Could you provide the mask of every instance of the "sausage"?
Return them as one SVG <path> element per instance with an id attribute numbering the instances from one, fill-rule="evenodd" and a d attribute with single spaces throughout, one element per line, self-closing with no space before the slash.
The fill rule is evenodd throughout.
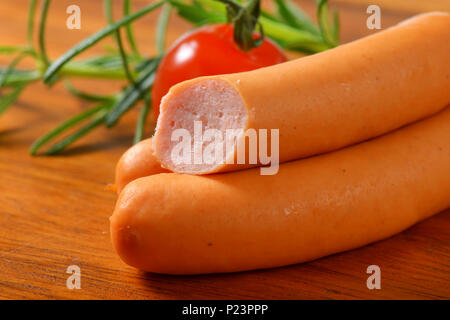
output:
<path id="1" fill-rule="evenodd" d="M 138 179 L 130 183 L 120 195 L 110 222 L 111 235 L 114 248 L 125 263 L 146 271 L 168 274 L 193 274 L 230 272 L 275 267 L 298 263 L 355 248 L 389 237 L 450 206 L 450 106 L 437 115 L 372 140 L 326 154 L 282 164 L 277 175 L 261 176 L 257 168 L 215 175 L 192 175 L 166 173 Z"/>
<path id="2" fill-rule="evenodd" d="M 164 169 L 153 155 L 152 143 L 152 139 L 146 139 L 133 146 L 122 155 L 116 166 L 115 183 L 118 194 L 130 182 L 138 178 L 151 175 L 170 171 Z"/>
<path id="3" fill-rule="evenodd" d="M 398 25 L 367 37 L 318 54 L 249 72 L 198 78 L 175 85 L 163 99 L 154 139 L 154 151 L 162 166 L 175 172 L 197 174 L 203 174 L 241 169 L 252 165 L 247 157 L 244 164 L 237 164 L 237 140 L 242 142 L 248 129 L 279 129 L 279 159 L 280 163 L 338 149 L 388 132 L 431 115 L 443 109 L 450 101 L 450 65 L 449 61 L 450 43 L 450 15 L 446 13 L 432 13 L 418 16 Z M 175 129 L 185 129 L 194 137 L 194 121 L 201 121 L 202 129 L 211 128 L 219 130 L 224 141 L 230 141 L 232 148 L 224 149 L 225 156 L 210 162 L 193 160 L 193 155 L 181 164 L 173 159 L 172 153 L 179 140 L 171 141 Z M 241 130 L 238 139 L 226 134 L 227 129 Z M 259 157 L 253 166 L 265 164 Z M 208 144 L 213 142 L 204 142 L 204 150 Z"/>

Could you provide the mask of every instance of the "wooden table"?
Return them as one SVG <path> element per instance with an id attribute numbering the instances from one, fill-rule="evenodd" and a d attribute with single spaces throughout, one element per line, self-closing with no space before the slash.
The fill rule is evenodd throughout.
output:
<path id="1" fill-rule="evenodd" d="M 441 213 L 389 239 L 355 250 L 299 265 L 267 270 L 224 275 L 192 276 L 163 276 L 141 272 L 122 263 L 112 248 L 109 236 L 109 218 L 116 198 L 115 194 L 105 189 L 106 184 L 112 183 L 116 161 L 131 143 L 137 112 L 131 112 L 112 130 L 102 129 L 95 131 L 58 157 L 29 157 L 28 149 L 33 140 L 66 118 L 85 108 L 84 104 L 73 98 L 59 84 L 49 90 L 40 83 L 28 87 L 18 102 L 0 118 L 0 298 L 11 299 L 262 299 L 313 299 L 322 298 L 341 299 L 362 298 L 373 299 L 422 298 L 431 299 L 450 298 L 450 210 Z M 48 24 L 47 44 L 51 57 L 55 58 L 75 43 L 103 26 L 101 1 L 77 0 L 82 10 L 82 30 L 69 30 L 65 28 L 65 8 L 74 1 L 53 1 Z M 0 44 L 24 44 L 27 0 L 11 1 L 1 0 L 0 5 Z M 367 0 L 341 0 L 333 3 L 341 12 L 343 42 L 374 32 L 365 28 Z M 374 1 L 369 4 L 380 4 L 382 9 L 382 26 L 387 27 L 417 12 L 438 9 L 448 9 L 448 1 L 409 1 L 412 6 L 405 6 L 406 1 Z M 149 54 L 153 52 L 155 13 L 138 22 L 138 42 L 142 50 Z M 373 264 L 381 267 L 381 290 L 368 290 L 366 286 L 366 268 Z M 78 265 L 81 269 L 81 290 L 66 289 L 67 270 L 68 265 Z M 107 92 L 112 86 L 119 87 L 121 83 L 83 81 L 75 81 L 75 85 L 99 92 Z M 189 24 L 174 18 L 170 25 L 169 42 L 188 29 Z M 314 2 L 301 1 L 308 12 L 314 12 Z M 140 7 L 147 1 L 135 1 L 135 8 Z M 99 46 L 91 50 L 88 54 L 102 51 Z M 4 64 L 9 60 L 2 55 L 0 63 Z"/>

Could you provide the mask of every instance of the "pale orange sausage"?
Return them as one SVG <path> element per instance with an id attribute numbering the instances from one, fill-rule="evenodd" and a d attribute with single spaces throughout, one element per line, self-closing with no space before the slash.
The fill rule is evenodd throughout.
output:
<path id="1" fill-rule="evenodd" d="M 140 269 L 158 273 L 175 274 L 193 274 L 231 272 L 280 266 L 303 262 L 338 252 L 355 248 L 389 237 L 450 206 L 450 107 L 437 115 L 370 141 L 327 154 L 283 164 L 276 176 L 262 176 L 257 169 L 205 176 L 170 173 L 141 178 L 130 183 L 121 193 L 111 219 L 111 237 L 115 249 L 125 263 Z"/>
<path id="2" fill-rule="evenodd" d="M 179 140 L 172 141 L 172 134 L 175 129 L 187 129 L 193 137 L 194 120 L 202 121 L 203 128 L 216 128 L 225 135 L 225 129 L 279 129 L 280 163 L 338 149 L 385 133 L 433 114 L 443 109 L 450 101 L 450 15 L 446 13 L 431 13 L 418 16 L 408 21 L 370 36 L 321 53 L 265 68 L 243 73 L 198 78 L 181 83 L 171 88 L 168 94 L 163 98 L 154 141 L 155 154 L 164 167 L 176 172 L 201 174 L 241 169 L 246 166 L 237 164 L 203 163 L 178 164 L 172 160 L 172 153 Z M 222 160 L 236 158 L 236 148 L 230 148 Z"/>
<path id="3" fill-rule="evenodd" d="M 138 178 L 165 172 L 170 172 L 163 168 L 153 155 L 152 143 L 152 139 L 146 139 L 128 149 L 122 156 L 116 166 L 115 183 L 118 194 L 130 182 Z"/>

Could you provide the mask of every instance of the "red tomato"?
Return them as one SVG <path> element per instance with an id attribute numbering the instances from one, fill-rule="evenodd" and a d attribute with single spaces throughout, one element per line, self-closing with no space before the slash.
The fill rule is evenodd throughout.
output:
<path id="1" fill-rule="evenodd" d="M 210 25 L 202 27 L 186 34 L 177 40 L 164 57 L 158 67 L 152 91 L 152 97 L 153 111 L 156 119 L 159 114 L 159 107 L 161 99 L 168 91 L 170 87 L 182 81 L 202 76 L 232 73 L 247 71 L 284 62 L 287 60 L 282 50 L 274 43 L 266 37 L 260 46 L 247 52 L 242 51 L 236 44 L 233 39 L 233 27 L 228 24 L 221 24 L 219 25 Z"/>

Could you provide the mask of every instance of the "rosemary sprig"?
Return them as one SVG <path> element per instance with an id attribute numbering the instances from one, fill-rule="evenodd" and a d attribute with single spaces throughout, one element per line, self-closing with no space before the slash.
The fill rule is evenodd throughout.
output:
<path id="1" fill-rule="evenodd" d="M 156 46 L 158 54 L 159 55 L 163 55 L 165 46 L 166 36 L 166 32 L 172 7 L 170 3 L 166 3 L 163 7 L 158 20 L 156 32 Z"/>
<path id="2" fill-rule="evenodd" d="M 68 92 L 77 97 L 83 100 L 88 101 L 94 102 L 105 101 L 113 100 L 115 98 L 112 96 L 107 96 L 88 93 L 81 91 L 75 88 L 67 78 L 64 82 L 65 87 Z"/>
<path id="3" fill-rule="evenodd" d="M 206 24 L 219 23 L 224 23 L 227 21 L 225 9 L 225 6 L 220 3 L 217 3 L 220 5 L 219 9 L 223 9 L 218 12 L 214 10 L 208 10 L 198 1 L 196 1 L 191 4 L 181 0 L 168 0 L 175 9 L 176 7 L 177 14 L 186 20 L 192 23 L 196 26 L 201 26 Z"/>
<path id="4" fill-rule="evenodd" d="M 47 73 L 43 77 L 50 80 L 54 77 L 68 74 L 75 75 L 79 72 L 85 76 L 95 69 L 112 72 L 120 71 L 126 75 L 130 82 L 129 86 L 111 98 L 82 92 L 76 89 L 67 80 L 65 84 L 67 89 L 71 94 L 88 101 L 100 101 L 101 103 L 75 116 L 40 138 L 32 146 L 29 152 L 33 155 L 37 154 L 38 150 L 50 142 L 57 139 L 75 126 L 90 119 L 88 123 L 53 145 L 42 154 L 49 155 L 58 153 L 77 140 L 102 124 L 114 125 L 120 116 L 134 106 L 146 91 L 148 92 L 153 81 L 158 59 L 150 59 L 143 61 L 135 56 L 131 60 L 139 63 L 141 70 L 131 70 L 128 62 L 129 56 L 125 51 L 120 35 L 120 27 L 124 25 L 124 21 L 130 20 L 128 15 L 113 24 L 112 17 L 112 8 L 110 0 L 104 0 L 105 11 L 109 25 L 80 44 L 72 51 L 78 54 L 105 37 L 105 33 L 114 34 L 118 46 L 119 56 L 102 56 L 89 59 L 79 62 L 73 62 L 59 60 L 59 68 L 54 69 L 59 72 Z M 137 128 L 135 141 L 142 139 L 143 126 L 147 115 L 149 106 L 145 106 Z M 131 20 L 135 19 L 141 15 L 154 9 L 160 5 L 154 4 L 143 9 L 133 14 Z M 121 68 L 118 69 L 118 57 L 120 61 Z M 108 118 L 113 118 L 112 122 L 106 122 Z M 133 79 L 138 75 L 137 82 Z M 114 75 L 110 74 L 110 78 Z"/>
<path id="5" fill-rule="evenodd" d="M 133 28 L 131 24 L 126 24 L 125 27 L 128 42 L 131 48 L 133 53 L 136 58 L 140 58 L 141 56 L 137 47 L 135 39 L 134 34 Z M 125 17 L 131 13 L 131 1 L 129 0 L 124 0 L 123 3 L 123 13 Z"/>
<path id="6" fill-rule="evenodd" d="M 30 149 L 30 154 L 35 155 L 39 149 L 51 141 L 57 138 L 63 133 L 69 129 L 75 126 L 89 118 L 95 115 L 111 106 L 112 102 L 110 101 L 104 102 L 90 108 L 67 120 L 46 134 L 35 141 L 32 145 Z M 60 146 L 56 149 L 62 150 L 61 148 L 62 144 L 57 144 Z M 45 153 L 48 154 L 51 149 L 56 150 L 53 147 Z M 66 147 L 69 144 L 65 144 Z"/>
<path id="7" fill-rule="evenodd" d="M 93 116 L 91 121 L 87 124 L 77 131 L 71 134 L 65 138 L 61 141 L 53 145 L 50 149 L 45 152 L 45 155 L 52 155 L 60 152 L 65 149 L 65 148 L 91 131 L 102 124 L 103 124 L 105 116 L 106 116 L 106 112 L 105 108 L 99 111 L 98 113 Z"/>
<path id="8" fill-rule="evenodd" d="M 12 88 L 10 92 L 1 97 L 0 102 L 0 115 L 7 110 L 8 106 L 9 107 L 16 101 L 20 94 L 26 86 L 28 84 L 25 82 L 18 84 Z"/>
<path id="9" fill-rule="evenodd" d="M 277 8 L 277 12 L 280 18 L 292 27 L 302 30 L 308 31 L 314 34 L 318 34 L 320 33 L 319 29 L 313 22 L 305 12 L 293 2 L 289 0 L 274 0 Z"/>
<path id="10" fill-rule="evenodd" d="M 47 19 L 48 10 L 50 5 L 51 0 L 44 0 L 42 5 L 41 18 L 39 28 L 39 44 L 41 61 L 44 65 L 46 68 L 50 63 L 50 62 L 46 52 L 45 41 L 45 27 Z"/>
<path id="11" fill-rule="evenodd" d="M 307 23 L 305 19 L 301 17 L 301 9 L 293 4 L 291 4 L 291 8 L 297 8 L 296 13 L 292 12 L 300 22 L 300 25 L 295 26 L 285 22 L 285 18 L 282 17 L 279 12 L 272 14 L 262 10 L 258 20 L 264 30 L 264 34 L 279 44 L 282 48 L 307 53 L 314 53 L 323 51 L 333 47 L 329 42 L 325 40 L 320 29 L 320 25 L 326 25 L 322 23 L 312 31 L 310 27 L 304 27 Z M 177 10 L 178 14 L 195 25 L 201 25 L 211 23 L 223 22 L 227 12 L 226 5 L 216 0 L 195 0 L 191 1 L 185 0 L 168 0 Z M 319 20 L 329 18 L 323 13 L 317 17 Z M 327 0 L 323 0 L 324 2 L 323 6 L 327 4 Z M 278 0 L 286 4 L 285 0 Z M 287 4 L 285 7 L 289 8 Z"/>
<path id="12" fill-rule="evenodd" d="M 128 79 L 130 83 L 134 83 L 135 81 L 130 69 L 128 61 L 127 55 L 123 46 L 122 38 L 121 37 L 120 28 L 118 28 L 115 32 L 115 37 L 118 47 L 122 64 L 123 68 Z M 104 4 L 106 17 L 109 24 L 113 24 L 113 23 L 112 0 L 104 0 Z"/>
<path id="13" fill-rule="evenodd" d="M 101 40 L 110 35 L 123 26 L 132 22 L 157 8 L 163 4 L 164 4 L 164 1 L 159 1 L 149 5 L 138 11 L 128 16 L 126 16 L 114 23 L 109 25 L 91 36 L 85 39 L 70 49 L 53 63 L 49 66 L 45 73 L 43 77 L 43 82 L 47 83 L 51 77 L 55 74 L 67 63 L 76 56 L 83 52 L 97 43 Z"/>
<path id="14" fill-rule="evenodd" d="M 321 34 L 325 42 L 329 44 L 332 48 L 333 47 L 337 46 L 339 42 L 339 19 L 337 11 L 334 11 L 333 17 L 335 21 L 331 21 L 329 17 L 330 16 L 328 3 L 327 0 L 317 0 L 318 6 L 318 18 Z"/>
<path id="15" fill-rule="evenodd" d="M 41 76 L 39 72 L 35 70 L 31 71 L 27 70 L 20 70 L 16 69 L 10 71 L 8 77 L 5 78 L 3 85 L 3 87 L 13 87 L 19 84 L 26 83 L 30 83 L 38 80 L 42 77 Z M 1 73 L 5 72 L 6 68 L 0 67 L 0 71 Z"/>
<path id="16" fill-rule="evenodd" d="M 336 10 L 331 18 L 327 0 L 317 0 L 318 26 L 300 8 L 290 0 L 274 0 L 276 11 L 268 11 L 260 7 L 260 0 L 159 0 L 132 13 L 130 0 L 123 0 L 123 18 L 113 22 L 111 0 L 104 0 L 104 6 L 108 22 L 107 26 L 80 42 L 54 61 L 50 60 L 46 51 L 45 40 L 45 32 L 51 0 L 42 0 L 38 33 L 37 49 L 33 45 L 33 39 L 37 0 L 30 0 L 27 25 L 27 42 L 25 46 L 0 46 L 0 54 L 15 55 L 8 66 L 0 68 L 0 114 L 14 103 L 28 84 L 40 80 L 49 85 L 62 79 L 68 92 L 78 98 L 95 104 L 61 124 L 35 141 L 29 152 L 34 155 L 39 154 L 52 155 L 60 152 L 82 137 L 101 125 L 113 127 L 124 114 L 130 110 L 140 101 L 144 102 L 137 120 L 134 138 L 135 143 L 142 139 L 146 120 L 151 107 L 150 90 L 153 84 L 157 67 L 164 53 L 167 26 L 172 7 L 182 17 L 196 26 L 213 23 L 224 23 L 231 19 L 235 24 L 235 38 L 244 50 L 250 50 L 261 42 L 264 35 L 269 37 L 284 48 L 309 53 L 316 53 L 336 46 L 339 42 L 339 20 Z M 144 58 L 139 51 L 135 39 L 132 23 L 163 5 L 157 24 L 155 36 L 157 57 Z M 129 84 L 123 89 L 112 95 L 98 95 L 76 89 L 67 77 L 75 77 L 110 79 L 128 79 Z M 80 60 L 74 60 L 78 55 L 110 35 L 115 38 L 117 46 L 105 48 L 106 54 Z M 24 57 L 30 57 L 35 60 L 36 68 L 32 70 L 24 70 L 16 68 Z M 124 29 L 130 52 L 125 49 L 120 31 Z M 253 33 L 256 28 L 261 37 L 253 40 Z M 51 143 L 46 152 L 40 150 Z"/>
<path id="17" fill-rule="evenodd" d="M 139 77 L 134 85 L 131 85 L 125 89 L 121 95 L 120 99 L 118 99 L 113 107 L 106 117 L 106 124 L 109 128 L 116 124 L 119 119 L 123 114 L 131 109 L 138 100 L 142 97 L 144 93 L 150 90 L 150 88 L 153 84 L 154 79 L 156 70 L 160 59 L 156 58 L 151 60 L 147 66 L 142 70 Z"/>
<path id="18" fill-rule="evenodd" d="M 151 93 L 147 92 L 144 95 L 144 104 L 140 112 L 136 126 L 135 134 L 133 140 L 134 144 L 135 144 L 141 141 L 143 137 L 143 135 L 145 124 L 146 118 L 147 120 L 148 113 L 151 107 L 151 101 L 150 94 Z"/>
<path id="19" fill-rule="evenodd" d="M 0 90 L 1 90 L 5 82 L 9 76 L 14 70 L 17 64 L 24 58 L 29 54 L 26 52 L 22 52 L 21 54 L 14 58 L 7 68 L 0 73 Z"/>
<path id="20" fill-rule="evenodd" d="M 28 14 L 27 25 L 27 45 L 29 48 L 33 48 L 33 40 L 34 24 L 34 20 L 36 8 L 37 0 L 31 0 L 30 2 Z"/>
<path id="21" fill-rule="evenodd" d="M 27 47 L 17 46 L 0 46 L 0 54 L 10 55 L 16 53 L 20 53 L 27 49 Z"/>
<path id="22" fill-rule="evenodd" d="M 8 109 L 19 97 L 28 84 L 36 79 L 32 76 L 27 78 L 24 72 L 20 77 L 19 81 L 7 83 L 8 80 L 12 75 L 17 76 L 16 65 L 24 58 L 29 55 L 36 57 L 36 53 L 32 44 L 32 38 L 34 19 L 36 4 L 36 0 L 31 0 L 28 13 L 27 34 L 27 47 L 6 47 L 0 48 L 0 54 L 3 48 L 3 53 L 19 53 L 19 55 L 15 57 L 7 67 L 0 72 L 0 90 L 6 85 L 11 87 L 9 92 L 0 96 L 0 115 Z"/>

